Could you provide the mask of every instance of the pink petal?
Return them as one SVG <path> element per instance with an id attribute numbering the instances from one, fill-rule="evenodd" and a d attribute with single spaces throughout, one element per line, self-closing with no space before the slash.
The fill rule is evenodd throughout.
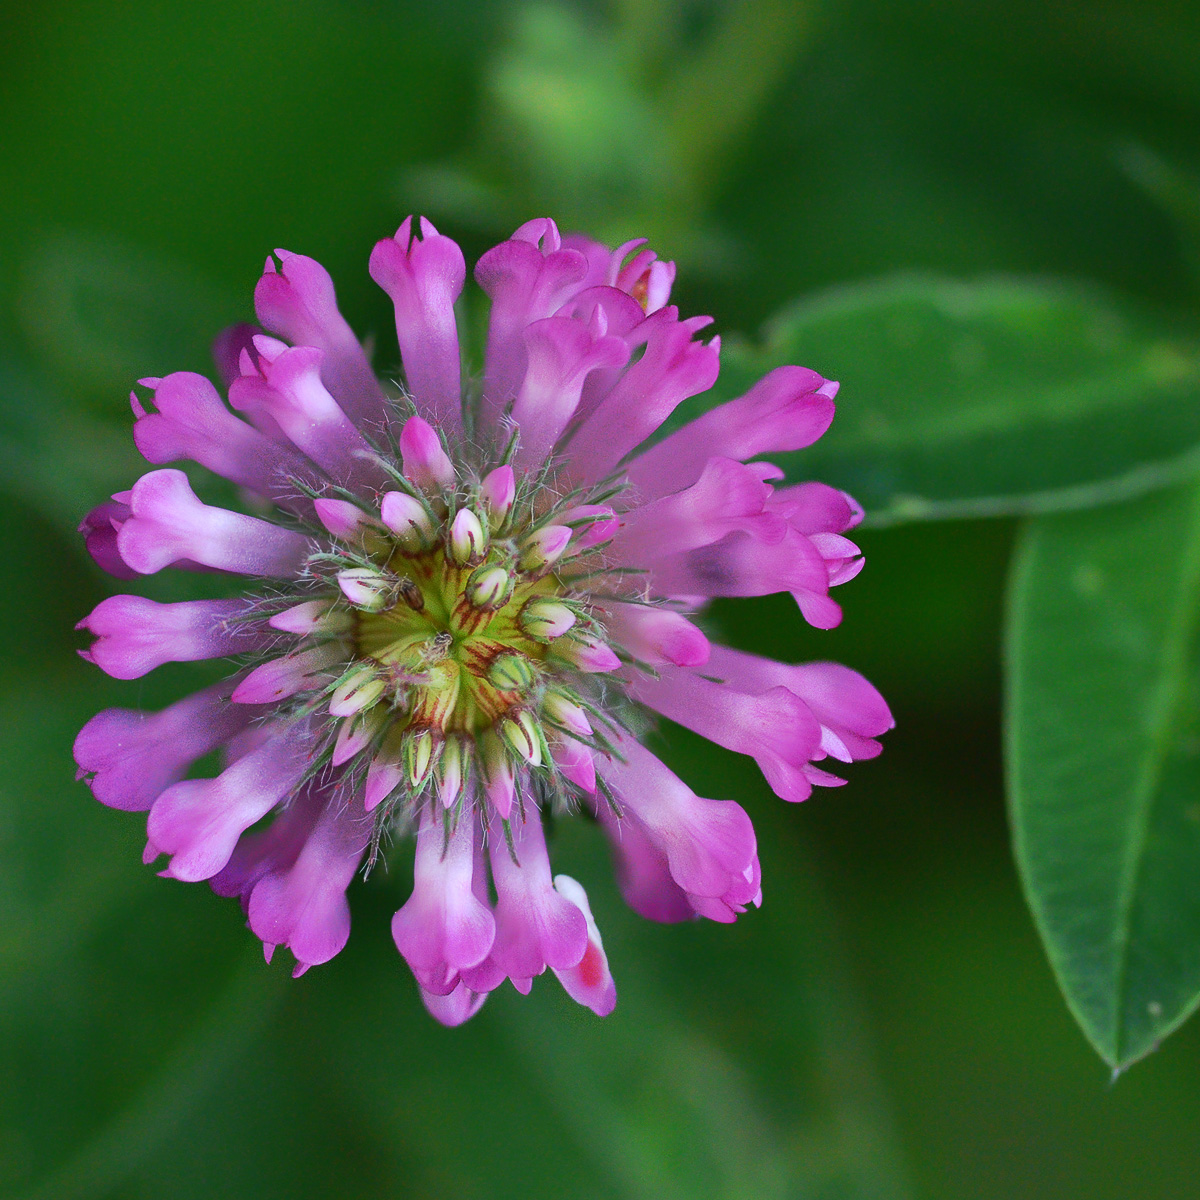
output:
<path id="1" fill-rule="evenodd" d="M 260 495 L 282 499 L 294 493 L 294 479 L 314 480 L 313 471 L 296 452 L 268 437 L 229 411 L 211 383 L 204 377 L 191 372 L 176 372 L 158 381 L 153 392 L 154 410 L 139 415 L 134 427 L 134 439 L 144 458 L 156 465 L 190 458 L 217 474 Z"/>
<path id="2" fill-rule="evenodd" d="M 457 985 L 459 972 L 483 961 L 491 949 L 495 934 L 495 920 L 487 905 L 476 896 L 472 884 L 475 860 L 474 847 L 479 834 L 473 814 L 465 813 L 446 835 L 441 815 L 426 808 L 418 831 L 413 894 L 392 919 L 392 934 L 398 949 L 425 990 L 447 996 Z"/>
<path id="3" fill-rule="evenodd" d="M 250 928 L 264 943 L 287 946 L 303 967 L 329 962 L 344 947 L 350 931 L 350 912 L 345 893 L 369 843 L 373 824 L 357 801 L 347 801 L 331 795 L 293 863 L 266 874 L 252 889 L 247 909 Z"/>
<path id="4" fill-rule="evenodd" d="M 582 957 L 573 966 L 553 968 L 564 989 L 577 1002 L 589 1008 L 599 1016 L 607 1016 L 614 1010 L 617 998 L 615 986 L 598 928 L 593 918 L 585 890 L 571 876 L 559 875 L 554 878 L 554 886 L 557 892 L 585 917 L 587 940 Z"/>
<path id="5" fill-rule="evenodd" d="M 631 694 L 657 711 L 719 745 L 754 757 L 776 794 L 788 801 L 806 800 L 811 790 L 802 769 L 812 760 L 821 756 L 821 725 L 803 700 L 783 685 L 757 694 L 749 694 L 704 677 L 712 674 L 712 659 L 702 675 L 681 667 L 660 667 L 658 679 L 638 678 L 631 687 Z"/>
<path id="6" fill-rule="evenodd" d="M 483 254 L 476 267 L 475 278 L 491 300 L 483 392 L 485 405 L 496 420 L 515 396 L 525 372 L 526 356 L 523 332 L 533 322 L 550 316 L 580 287 L 588 271 L 587 259 L 577 250 L 563 249 L 556 225 L 547 219 L 522 225 L 511 238 Z"/>
<path id="7" fill-rule="evenodd" d="M 194 694 L 155 714 L 124 709 L 108 709 L 94 716 L 76 736 L 73 756 L 99 802 L 126 811 L 146 811 L 163 791 L 182 777 L 191 764 L 241 731 L 258 714 L 251 708 L 228 703 L 229 685 L 219 685 Z"/>
<path id="8" fill-rule="evenodd" d="M 193 493 L 185 473 L 171 468 L 145 474 L 132 488 L 129 516 L 117 534 L 117 547 L 122 559 L 141 574 L 151 574 L 183 558 L 200 564 L 247 575 L 290 576 L 297 573 L 310 552 L 307 538 L 261 519 L 202 504 Z"/>
<path id="9" fill-rule="evenodd" d="M 546 458 L 577 408 L 585 379 L 594 370 L 622 367 L 629 358 L 629 347 L 623 339 L 605 335 L 576 320 L 554 315 L 532 323 L 525 328 L 526 370 L 512 409 L 512 418 L 522 430 L 517 462 L 527 468 L 535 467 Z"/>
<path id="10" fill-rule="evenodd" d="M 313 749 L 312 734 L 303 722 L 281 728 L 275 737 L 229 766 L 215 779 L 185 780 L 171 785 L 153 802 L 148 821 L 148 837 L 162 852 L 173 855 L 167 874 L 187 882 L 210 878 L 226 866 L 242 833 L 286 798 L 300 781 Z"/>
<path id="11" fill-rule="evenodd" d="M 332 279 L 321 265 L 307 256 L 276 250 L 282 270 L 278 272 L 270 258 L 254 292 L 257 316 L 265 328 L 295 345 L 313 347 L 320 352 L 320 378 L 350 419 L 367 427 L 382 427 L 386 420 L 386 401 L 360 343 L 338 310 Z"/>
<path id="12" fill-rule="evenodd" d="M 710 458 L 698 480 L 685 490 L 659 499 L 625 514 L 621 530 L 614 539 L 612 553 L 616 561 L 626 564 L 646 564 L 663 557 L 710 545 L 735 532 L 746 532 L 767 545 L 779 544 L 787 533 L 787 524 L 781 516 L 765 509 L 773 491 L 755 472 L 731 458 Z"/>
<path id="13" fill-rule="evenodd" d="M 266 430 L 278 429 L 300 450 L 328 473 L 335 483 L 344 486 L 378 485 L 383 477 L 371 461 L 371 447 L 329 391 L 321 376 L 323 351 L 310 345 L 283 349 L 275 358 L 261 358 L 262 377 L 244 376 L 234 381 L 228 394 L 232 407 Z M 256 339 L 260 348 L 266 339 Z"/>
<path id="14" fill-rule="evenodd" d="M 98 639 L 87 652 L 88 658 L 113 678 L 136 679 L 164 663 L 194 661 L 253 651 L 269 645 L 273 636 L 260 621 L 247 620 L 248 603 L 244 600 L 197 601 L 163 604 L 138 596 L 120 595 L 107 598 L 76 627 L 94 633 Z"/>
<path id="15" fill-rule="evenodd" d="M 397 333 L 408 389 L 420 413 L 442 428 L 461 428 L 461 381 L 460 354 L 454 307 L 465 281 L 465 263 L 461 250 L 453 240 L 442 235 L 424 218 L 420 219 L 421 238 L 413 237 L 411 217 L 406 217 L 394 237 L 378 242 L 370 257 L 370 276 L 389 294 L 394 304 Z"/>
<path id="16" fill-rule="evenodd" d="M 710 323 L 710 318 L 701 317 L 679 322 L 676 308 L 667 306 L 650 316 L 630 335 L 631 349 L 644 345 L 644 354 L 632 364 L 567 444 L 575 475 L 582 480 L 602 480 L 626 454 L 655 432 L 682 400 L 707 390 L 714 384 L 719 370 L 719 338 L 707 344 L 693 340 L 693 335 Z"/>
<path id="17" fill-rule="evenodd" d="M 587 945 L 587 925 L 579 910 L 554 890 L 539 812 L 530 804 L 524 819 L 515 818 L 510 825 L 511 851 L 498 818 L 492 818 L 489 840 L 489 853 L 493 879 L 498 899 L 495 912 L 496 933 L 490 956 L 502 973 L 514 979 L 527 980 L 541 974 L 548 965 L 555 969 L 575 966 L 584 955 Z"/>
<path id="18" fill-rule="evenodd" d="M 440 995 L 421 988 L 420 993 L 423 1003 L 432 1016 L 443 1025 L 449 1027 L 456 1027 L 464 1023 L 477 1013 L 487 998 L 487 992 L 475 992 L 468 989 L 465 984 L 459 982 L 448 995 Z"/>
<path id="19" fill-rule="evenodd" d="M 624 603 L 607 603 L 604 619 L 607 633 L 635 659 L 655 667 L 670 664 L 689 667 L 702 666 L 708 659 L 711 645 L 704 633 L 688 619 L 671 609 Z"/>
<path id="20" fill-rule="evenodd" d="M 399 442 L 405 476 L 419 487 L 431 492 L 453 487 L 456 477 L 453 465 L 443 449 L 441 440 L 432 426 L 421 417 L 410 417 L 402 429 Z"/>
<path id="21" fill-rule="evenodd" d="M 709 410 L 634 459 L 628 467 L 629 478 L 649 497 L 661 496 L 688 486 L 697 478 L 710 456 L 717 455 L 745 461 L 760 454 L 798 450 L 818 440 L 828 428 L 836 411 L 832 398 L 838 388 L 813 371 L 791 365 L 774 369 L 743 396 Z"/>

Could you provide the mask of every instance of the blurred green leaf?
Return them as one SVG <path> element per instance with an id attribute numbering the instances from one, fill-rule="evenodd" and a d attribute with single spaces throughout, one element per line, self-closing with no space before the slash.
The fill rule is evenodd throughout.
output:
<path id="1" fill-rule="evenodd" d="M 1200 1002 L 1200 709 L 1200 667 L 1196 637 L 1200 621 L 1200 489 L 1190 484 L 1102 510 L 1036 519 L 1029 527 L 1020 546 L 1010 604 L 1008 731 L 1010 802 L 1018 862 L 1031 907 L 1068 1003 L 1094 1046 L 1115 1069 L 1148 1054 Z"/>
<path id="2" fill-rule="evenodd" d="M 104 411 L 111 411 L 139 377 L 162 376 L 180 368 L 211 372 L 210 344 L 217 333 L 243 315 L 241 304 L 192 268 L 142 246 L 89 234 L 71 233 L 47 240 L 36 248 L 28 262 L 18 308 L 24 329 L 44 361 L 69 384 L 103 400 Z"/>
<path id="3" fill-rule="evenodd" d="M 1200 177 L 1172 163 L 1147 147 L 1136 143 L 1123 148 L 1118 159 L 1128 175 L 1166 211 L 1173 221 L 1194 282 L 1200 286 Z"/>
<path id="4" fill-rule="evenodd" d="M 829 290 L 804 301 L 769 323 L 761 347 L 737 342 L 726 347 L 718 392 L 695 398 L 675 415 L 680 422 L 722 398 L 738 394 L 772 366 L 797 362 L 841 381 L 838 415 L 831 429 L 815 446 L 792 455 L 771 456 L 794 478 L 816 478 L 847 490 L 864 504 L 873 523 L 1047 511 L 1092 505 L 1167 484 L 1200 467 L 1200 349 L 1094 290 L 1070 284 L 1001 279 L 959 282 L 937 277 L 905 276 Z"/>
<path id="5" fill-rule="evenodd" d="M 89 509 L 105 500 L 114 490 L 129 487 L 145 464 L 137 453 L 128 430 L 120 431 L 62 403 L 51 385 L 11 361 L 0 357 L 0 488 L 11 496 L 20 497 L 62 528 L 73 532 Z"/>
<path id="6" fill-rule="evenodd" d="M 667 115 L 670 139 L 676 153 L 694 179 L 713 183 L 720 177 L 723 166 L 766 100 L 795 60 L 812 21 L 813 4 L 795 0 L 734 0 L 716 11 L 713 29 L 695 54 L 678 64 L 665 83 L 663 105 Z"/>
<path id="7" fill-rule="evenodd" d="M 589 16 L 571 6 L 535 1 L 515 7 L 510 38 L 484 72 L 480 135 L 465 155 L 405 171 L 402 186 L 406 201 L 446 213 L 477 230 L 506 231 L 537 213 L 550 212 L 565 230 L 581 230 L 615 244 L 634 236 L 649 236 L 667 255 L 687 260 L 697 272 L 717 273 L 738 262 L 727 237 L 709 226 L 708 214 L 731 156 L 798 53 L 809 24 L 808 6 L 785 0 L 742 0 L 718 7 L 696 37 L 684 37 L 683 6 L 652 0 L 621 0 L 610 22 Z"/>

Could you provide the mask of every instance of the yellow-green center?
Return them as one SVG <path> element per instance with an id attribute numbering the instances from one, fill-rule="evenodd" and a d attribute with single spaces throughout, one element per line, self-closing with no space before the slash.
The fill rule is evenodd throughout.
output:
<path id="1" fill-rule="evenodd" d="M 458 566 L 440 547 L 418 556 L 395 552 L 386 568 L 401 581 L 394 604 L 379 612 L 358 612 L 355 633 L 358 655 L 376 664 L 397 707 L 407 710 L 411 726 L 428 726 L 473 737 L 495 723 L 507 710 L 521 705 L 543 674 L 550 645 L 529 636 L 518 621 L 523 608 L 532 600 L 556 597 L 560 587 L 552 574 L 535 579 L 516 575 L 510 595 L 496 607 L 480 607 L 468 598 L 469 582 L 493 565 L 490 561 L 470 566 Z M 498 687 L 497 676 L 507 683 L 514 671 L 497 671 L 495 663 L 506 656 L 516 656 L 515 674 L 527 676 L 528 686 Z"/>

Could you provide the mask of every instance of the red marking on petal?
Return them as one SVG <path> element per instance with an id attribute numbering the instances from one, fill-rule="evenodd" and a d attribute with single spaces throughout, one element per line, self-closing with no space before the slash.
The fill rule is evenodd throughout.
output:
<path id="1" fill-rule="evenodd" d="M 580 981 L 586 988 L 595 988 L 601 983 L 604 973 L 604 961 L 601 952 L 593 942 L 589 941 L 583 957 L 577 967 Z"/>

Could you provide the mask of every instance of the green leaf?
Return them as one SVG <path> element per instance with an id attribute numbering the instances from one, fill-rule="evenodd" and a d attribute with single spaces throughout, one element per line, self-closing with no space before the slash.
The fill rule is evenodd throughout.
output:
<path id="1" fill-rule="evenodd" d="M 969 283 L 924 276 L 901 276 L 827 291 L 804 301 L 769 323 L 762 348 L 736 343 L 725 350 L 720 396 L 736 395 L 772 366 L 799 362 L 841 382 L 837 416 L 831 429 L 815 446 L 791 455 L 773 456 L 793 479 L 819 479 L 852 492 L 877 525 L 907 520 L 1038 512 L 1088 506 L 1169 484 L 1200 465 L 1200 350 L 1093 289 L 1062 283 L 994 278 Z M 712 394 L 694 400 L 681 419 L 714 403 Z"/>
<path id="2" fill-rule="evenodd" d="M 1011 811 L 1018 863 L 1031 907 L 1068 1004 L 1100 1055 L 1118 1069 L 1152 1051 L 1200 1002 L 1200 698 L 1196 635 L 1200 619 L 1200 488 L 1190 484 L 1102 510 L 1041 518 L 1029 525 L 1020 547 L 1010 605 L 1008 739 Z"/>
<path id="3" fill-rule="evenodd" d="M 116 490 L 128 487 L 146 465 L 137 453 L 126 420 L 124 429 L 115 428 L 64 404 L 53 387 L 18 363 L 0 354 L 0 491 L 21 498 L 72 535 L 86 512 Z"/>
<path id="4" fill-rule="evenodd" d="M 240 303 L 186 264 L 134 243 L 74 232 L 53 238 L 36 246 L 28 261 L 18 307 L 24 329 L 44 362 L 74 386 L 103 399 L 103 412 L 113 412 L 113 399 L 127 393 L 137 379 L 187 368 L 211 373 L 210 344 L 219 331 L 244 315 Z"/>
<path id="5" fill-rule="evenodd" d="M 1144 146 L 1136 143 L 1124 147 L 1117 157 L 1125 171 L 1171 218 L 1176 228 L 1181 248 L 1194 282 L 1200 284 L 1200 178 Z"/>

